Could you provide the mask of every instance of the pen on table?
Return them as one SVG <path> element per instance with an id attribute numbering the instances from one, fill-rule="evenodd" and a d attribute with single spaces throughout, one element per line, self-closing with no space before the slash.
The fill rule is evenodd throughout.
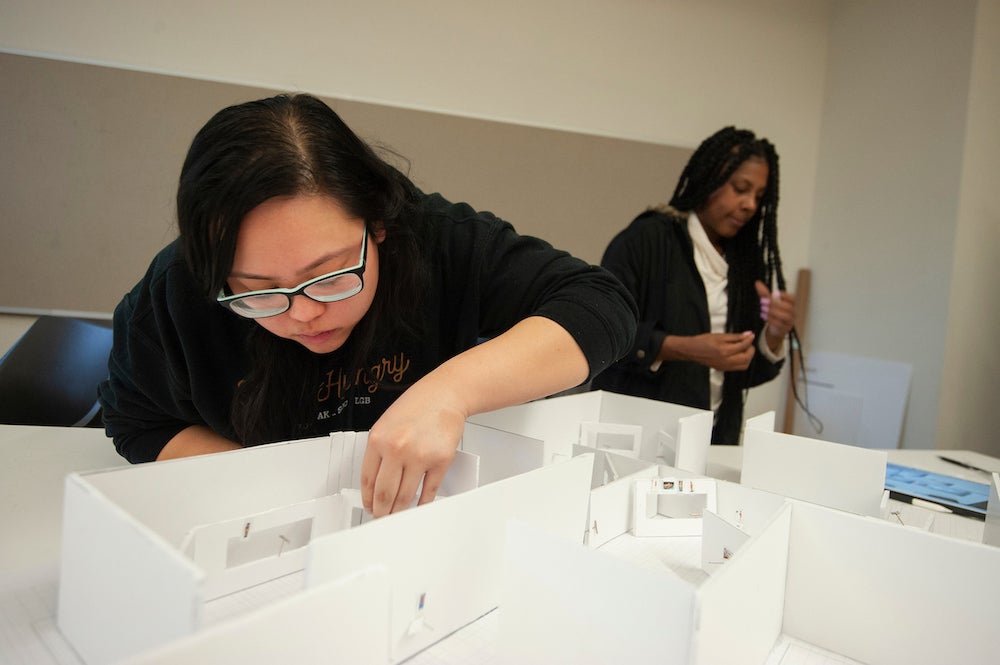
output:
<path id="1" fill-rule="evenodd" d="M 941 460 L 958 466 L 964 468 L 977 471 L 988 474 L 992 474 L 992 472 L 988 470 L 948 457 L 941 455 L 937 456 Z"/>
<path id="2" fill-rule="evenodd" d="M 910 501 L 911 505 L 943 513 L 954 513 L 951 509 L 945 506 L 929 501 L 913 497 Z"/>

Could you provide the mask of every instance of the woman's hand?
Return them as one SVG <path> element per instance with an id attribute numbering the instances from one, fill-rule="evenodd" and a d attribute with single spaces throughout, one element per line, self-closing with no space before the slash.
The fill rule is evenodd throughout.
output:
<path id="1" fill-rule="evenodd" d="M 693 361 L 711 368 L 724 371 L 736 371 L 748 369 L 756 350 L 753 343 L 755 336 L 751 331 L 740 333 L 708 333 L 692 336 L 668 336 L 664 339 L 661 355 L 663 360 L 680 360 Z"/>
<path id="2" fill-rule="evenodd" d="M 448 360 L 407 389 L 371 428 L 361 471 L 361 492 L 364 508 L 376 517 L 410 507 L 423 480 L 419 503 L 424 504 L 433 500 L 452 461 L 463 432 L 465 419 L 472 415 L 530 401 L 578 385 L 587 378 L 589 366 L 586 358 L 572 336 L 558 324 L 544 317 L 532 316 L 521 321 L 507 331 Z"/>
<path id="3" fill-rule="evenodd" d="M 406 390 L 384 413 L 370 429 L 361 470 L 361 491 L 364 509 L 376 518 L 411 507 L 422 480 L 419 505 L 433 500 L 454 457 L 464 429 L 466 414 L 460 402 L 450 398 L 451 388 L 439 385 L 430 377 L 425 377 Z"/>
<path id="4" fill-rule="evenodd" d="M 762 281 L 756 280 L 755 286 L 760 299 L 761 318 L 766 321 L 765 331 L 765 339 L 770 349 L 775 353 L 779 352 L 784 339 L 790 332 L 795 322 L 795 297 L 793 293 L 776 291 L 771 293 Z"/>

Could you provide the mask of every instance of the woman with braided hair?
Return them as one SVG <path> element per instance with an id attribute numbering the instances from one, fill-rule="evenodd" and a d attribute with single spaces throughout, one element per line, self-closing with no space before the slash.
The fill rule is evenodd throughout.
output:
<path id="1" fill-rule="evenodd" d="M 785 357 L 784 337 L 794 334 L 795 297 L 786 291 L 777 242 L 778 157 L 772 144 L 748 130 L 726 127 L 706 139 L 696 150 L 683 170 L 669 205 L 645 211 L 609 243 L 601 264 L 615 274 L 635 297 L 640 310 L 638 331 L 632 351 L 593 380 L 593 388 L 714 410 L 715 415 L 712 443 L 738 444 L 743 415 L 743 403 L 746 390 L 777 377 Z"/>

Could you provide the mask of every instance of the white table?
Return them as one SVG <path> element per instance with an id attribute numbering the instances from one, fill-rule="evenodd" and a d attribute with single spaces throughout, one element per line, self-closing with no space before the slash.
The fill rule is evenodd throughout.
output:
<path id="1" fill-rule="evenodd" d="M 0 581 L 15 575 L 22 575 L 34 570 L 55 570 L 58 564 L 63 504 L 63 483 L 68 472 L 99 469 L 127 464 L 101 429 L 0 425 L 0 554 Z"/>
<path id="2" fill-rule="evenodd" d="M 64 478 L 69 472 L 99 469 L 127 464 L 101 429 L 0 425 L 0 578 L 0 662 L 5 664 L 46 665 L 71 665 L 79 662 L 54 627 L 62 523 Z"/>

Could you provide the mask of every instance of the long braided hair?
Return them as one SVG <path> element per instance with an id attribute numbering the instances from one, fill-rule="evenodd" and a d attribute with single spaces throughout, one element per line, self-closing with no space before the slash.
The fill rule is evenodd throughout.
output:
<path id="1" fill-rule="evenodd" d="M 689 160 L 680 177 L 670 202 L 671 207 L 687 213 L 702 206 L 715 191 L 725 184 L 742 163 L 751 158 L 758 158 L 766 162 L 768 169 L 767 185 L 754 215 L 735 237 L 727 241 L 725 251 L 728 264 L 728 303 L 727 332 L 755 329 L 759 319 L 759 303 L 754 285 L 758 278 L 772 289 L 776 280 L 778 290 L 786 290 L 777 240 L 777 211 L 779 196 L 778 157 L 773 145 L 765 139 L 759 138 L 751 131 L 730 126 L 720 130 L 702 142 Z"/>
<path id="2" fill-rule="evenodd" d="M 779 159 L 774 147 L 766 138 L 758 138 L 753 131 L 727 126 L 704 140 L 692 155 L 681 174 L 669 204 L 677 210 L 688 213 L 703 206 L 710 196 L 723 185 L 746 160 L 756 158 L 763 160 L 768 166 L 768 180 L 755 214 L 739 232 L 725 243 L 725 253 L 728 265 L 728 306 L 726 332 L 756 330 L 760 323 L 760 305 L 754 284 L 759 279 L 771 290 L 776 286 L 781 291 L 787 291 L 777 240 L 777 210 L 779 199 Z M 723 391 L 724 399 L 740 398 L 738 393 L 748 388 L 749 372 L 735 372 L 735 380 L 726 380 Z M 798 355 L 800 367 L 804 370 L 801 345 L 794 325 L 788 334 L 791 352 Z M 809 416 L 814 419 L 805 402 L 799 398 L 794 371 L 791 376 L 791 386 L 796 400 Z"/>

